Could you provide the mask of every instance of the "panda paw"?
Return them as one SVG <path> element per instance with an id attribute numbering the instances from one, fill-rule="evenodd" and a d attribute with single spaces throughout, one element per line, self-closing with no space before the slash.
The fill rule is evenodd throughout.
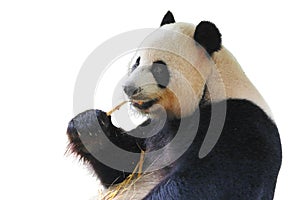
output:
<path id="1" fill-rule="evenodd" d="M 106 113 L 100 110 L 88 110 L 84 112 L 79 114 L 75 117 L 69 122 L 67 130 L 67 134 L 69 139 L 69 146 L 68 150 L 72 153 L 74 153 L 84 158 L 91 153 L 88 151 L 92 148 L 100 148 L 102 144 L 101 137 L 110 135 L 109 131 L 113 125 L 111 121 L 111 117 L 106 115 Z"/>

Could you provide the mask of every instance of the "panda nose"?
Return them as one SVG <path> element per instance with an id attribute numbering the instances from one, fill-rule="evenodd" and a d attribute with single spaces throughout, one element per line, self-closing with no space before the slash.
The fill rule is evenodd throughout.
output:
<path id="1" fill-rule="evenodd" d="M 128 96 L 132 96 L 138 93 L 140 90 L 139 88 L 131 85 L 126 85 L 128 86 L 124 86 L 124 91 Z"/>

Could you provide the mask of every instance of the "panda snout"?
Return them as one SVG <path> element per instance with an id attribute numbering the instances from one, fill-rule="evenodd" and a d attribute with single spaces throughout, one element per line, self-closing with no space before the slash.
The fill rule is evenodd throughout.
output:
<path id="1" fill-rule="evenodd" d="M 130 97 L 136 94 L 142 90 L 140 89 L 142 88 L 131 85 L 127 85 L 123 87 L 124 91 L 128 97 Z"/>

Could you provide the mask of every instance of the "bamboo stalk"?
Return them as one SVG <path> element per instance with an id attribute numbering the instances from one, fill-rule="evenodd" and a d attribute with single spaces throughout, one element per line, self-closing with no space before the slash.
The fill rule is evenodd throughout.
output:
<path id="1" fill-rule="evenodd" d="M 118 105 L 108 112 L 107 113 L 106 112 L 107 116 L 111 116 L 111 114 L 117 110 L 119 110 L 121 107 L 122 106 L 126 103 L 130 101 L 124 101 Z"/>

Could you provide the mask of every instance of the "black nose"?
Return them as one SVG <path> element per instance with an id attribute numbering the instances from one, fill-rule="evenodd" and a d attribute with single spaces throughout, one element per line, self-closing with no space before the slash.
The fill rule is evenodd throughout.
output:
<path id="1" fill-rule="evenodd" d="M 139 92 L 139 88 L 131 85 L 127 85 L 129 86 L 124 86 L 124 92 L 129 96 L 131 96 L 137 94 Z"/>

